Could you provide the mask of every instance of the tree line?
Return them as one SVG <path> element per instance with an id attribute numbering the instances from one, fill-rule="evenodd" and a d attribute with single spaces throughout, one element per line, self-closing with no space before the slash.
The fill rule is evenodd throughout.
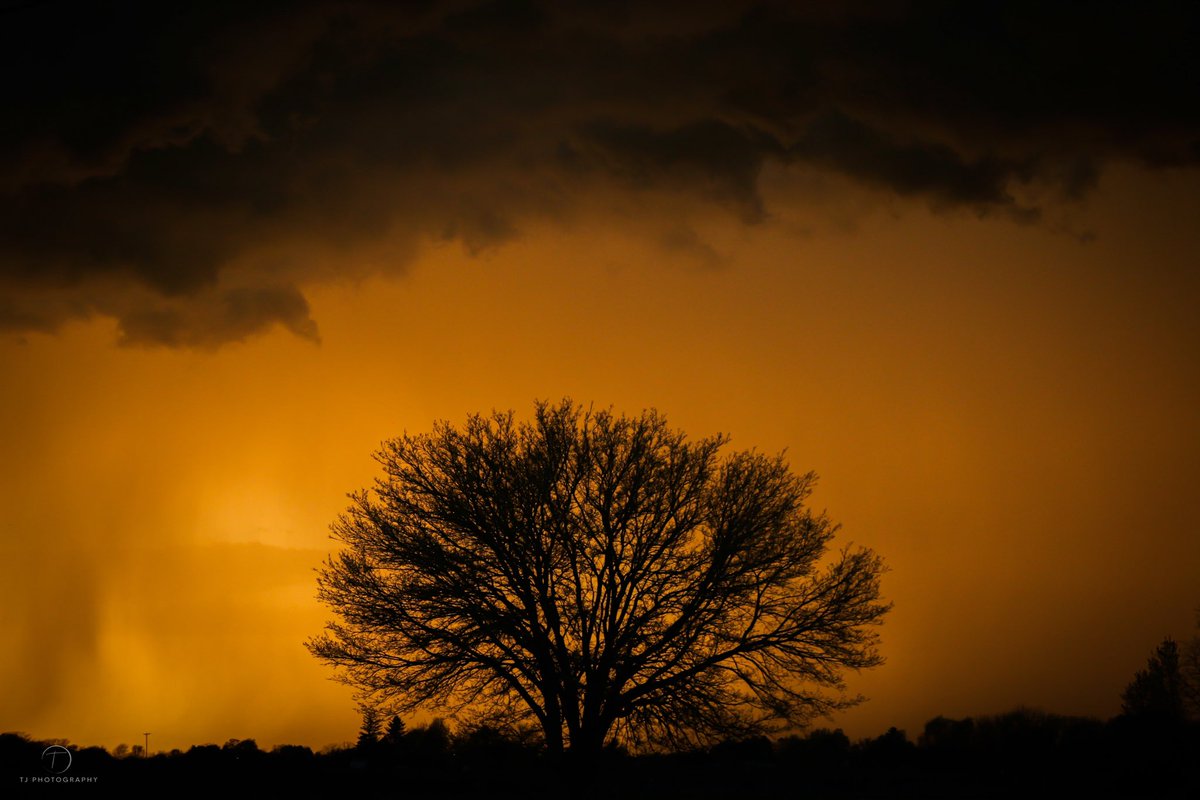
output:
<path id="1" fill-rule="evenodd" d="M 915 739 L 894 727 L 879 736 L 853 741 L 840 729 L 817 728 L 804 733 L 771 738 L 759 734 L 682 751 L 635 754 L 613 745 L 587 764 L 551 754 L 530 730 L 502 730 L 485 725 L 452 725 L 441 719 L 407 726 L 400 718 L 365 720 L 357 742 L 317 750 L 284 744 L 264 751 L 250 738 L 149 755 L 119 757 L 99 747 L 74 748 L 73 774 L 96 775 L 112 786 L 139 784 L 260 787 L 273 790 L 386 791 L 412 797 L 559 797 L 566 793 L 580 797 L 777 797 L 785 793 L 817 798 L 1015 796 L 1200 797 L 1200 724 L 1184 719 L 1169 723 L 1157 715 L 1124 714 L 1107 721 L 1019 709 L 1003 714 L 954 719 L 940 716 L 928 721 Z M 9 774 L 34 770 L 47 743 L 10 733 L 0 735 L 0 759 Z"/>

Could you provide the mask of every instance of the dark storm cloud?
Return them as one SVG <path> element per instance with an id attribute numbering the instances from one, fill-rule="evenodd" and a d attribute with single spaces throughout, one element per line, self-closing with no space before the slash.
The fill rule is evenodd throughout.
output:
<path id="1" fill-rule="evenodd" d="M 782 148 L 771 138 L 751 128 L 743 129 L 715 120 L 701 120 L 683 126 L 662 130 L 641 126 L 594 124 L 581 131 L 583 139 L 594 145 L 598 159 L 608 171 L 638 187 L 647 187 L 666 183 L 696 191 L 732 208 L 747 222 L 761 221 L 766 214 L 756 187 L 757 174 L 767 154 L 782 155 Z"/>
<path id="2" fill-rule="evenodd" d="M 316 324 L 310 319 L 307 301 L 295 287 L 253 287 L 222 292 L 213 297 L 194 297 L 180 307 L 158 309 L 141 307 L 128 311 L 120 319 L 120 341 L 124 344 L 141 344 L 196 347 L 214 347 L 224 342 L 242 340 L 274 324 L 281 325 L 294 334 L 314 341 L 318 340 Z"/>
<path id="3" fill-rule="evenodd" d="M 992 209 L 1002 209 L 1018 220 L 1033 221 L 1038 218 L 1038 209 L 1019 206 L 1006 188 L 1015 182 L 1028 183 L 1034 173 L 1033 165 L 990 156 L 969 160 L 944 143 L 932 142 L 899 143 L 887 135 L 841 113 L 833 113 L 814 120 L 790 151 L 794 157 L 814 162 L 862 181 L 887 187 L 901 195 L 926 195 L 938 206 L 971 206 L 982 213 Z"/>
<path id="4" fill-rule="evenodd" d="M 653 191 L 698 196 L 750 225 L 771 218 L 757 185 L 766 162 L 798 163 L 943 209 L 1035 222 L 1043 204 L 1084 197 L 1107 162 L 1124 159 L 1150 166 L 1191 166 L 1200 158 L 1200 122 L 1197 13 L 1182 5 L 1051 7 L 1047 4 L 873 3 L 796 11 L 791 4 L 615 4 L 604 9 L 560 3 L 257 4 L 47 3 L 9 7 L 0 26 L 6 110 L 0 142 L 0 327 L 48 331 L 67 319 L 97 314 L 115 317 L 125 343 L 211 347 L 280 324 L 302 336 L 317 338 L 301 288 L 329 275 L 332 252 L 349 264 L 363 243 L 391 242 L 396 270 L 417 241 L 453 237 L 474 253 L 520 235 L 524 221 L 568 215 L 583 197 Z M 676 241 L 685 224 L 664 224 L 663 241 Z"/>

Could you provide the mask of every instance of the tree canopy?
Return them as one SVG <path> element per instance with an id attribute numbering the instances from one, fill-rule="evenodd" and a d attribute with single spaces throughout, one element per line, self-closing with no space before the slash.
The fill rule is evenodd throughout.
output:
<path id="1" fill-rule="evenodd" d="M 805 507 L 816 475 L 793 473 L 782 457 L 742 451 L 723 455 L 724 435 L 691 441 L 652 409 L 632 418 L 564 402 L 538 404 L 532 422 L 518 422 L 513 412 L 471 416 L 461 428 L 441 421 L 431 433 L 407 434 L 385 443 L 375 456 L 384 471 L 371 490 L 358 491 L 331 531 L 344 546 L 319 572 L 319 596 L 338 616 L 309 646 L 314 655 L 339 668 L 339 677 L 399 714 L 423 708 L 540 725 L 548 749 L 594 752 L 614 737 L 634 746 L 681 745 L 800 726 L 810 718 L 860 701 L 844 693 L 843 672 L 880 665 L 875 629 L 890 606 L 880 600 L 881 559 L 867 548 L 828 549 L 838 526 Z"/>

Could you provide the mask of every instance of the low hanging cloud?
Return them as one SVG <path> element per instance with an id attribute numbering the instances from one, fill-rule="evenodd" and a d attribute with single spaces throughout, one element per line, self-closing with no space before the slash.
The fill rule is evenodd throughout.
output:
<path id="1" fill-rule="evenodd" d="M 757 183 L 765 163 L 799 164 L 931 207 L 1036 224 L 1047 205 L 1086 198 L 1106 163 L 1120 160 L 1152 167 L 1194 167 L 1200 158 L 1200 109 L 1192 98 L 1200 77 L 1197 11 L 1174 4 L 1141 4 L 1135 13 L 1034 4 L 870 3 L 802 10 L 785 3 L 634 3 L 607 5 L 603 14 L 586 4 L 437 2 L 419 6 L 361 3 L 66 4 L 47 1 L 4 8 L 0 29 L 7 122 L 0 128 L 0 329 L 52 331 L 71 318 L 115 317 L 122 344 L 213 348 L 279 326 L 315 342 L 319 337 L 302 290 L 345 269 L 400 271 L 421 241 L 451 238 L 475 253 L 517 237 L 531 220 L 561 219 L 595 196 L 632 198 L 647 192 L 698 199 L 751 226 L 772 218 Z M 663 221 L 663 241 L 677 242 L 686 223 Z M 357 257 L 364 246 L 395 254 L 374 260 Z M 688 249 L 712 253 L 699 239 Z"/>
<path id="2" fill-rule="evenodd" d="M 189 296 L 189 301 L 164 308 L 138 308 L 130 311 L 120 317 L 120 343 L 125 344 L 163 344 L 173 346 L 214 347 L 228 341 L 241 340 L 259 331 L 265 326 L 279 324 L 297 336 L 319 343 L 316 325 L 310 316 L 307 301 L 295 287 L 255 287 L 226 291 L 210 296 Z"/>

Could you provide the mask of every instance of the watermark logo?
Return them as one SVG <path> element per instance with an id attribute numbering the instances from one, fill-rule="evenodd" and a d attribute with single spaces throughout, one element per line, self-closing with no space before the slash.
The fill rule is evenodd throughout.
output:
<path id="1" fill-rule="evenodd" d="M 44 750 L 41 757 L 42 764 L 45 770 L 51 774 L 56 775 L 61 775 L 67 771 L 70 767 L 72 762 L 72 757 L 71 753 L 67 748 L 60 745 L 51 745 Z"/>
<path id="2" fill-rule="evenodd" d="M 65 746 L 56 744 L 47 746 L 42 752 L 40 759 L 45 774 L 33 776 L 18 776 L 18 783 L 95 783 L 99 780 L 98 776 L 65 775 L 71 769 L 73 762 L 73 753 Z"/>

